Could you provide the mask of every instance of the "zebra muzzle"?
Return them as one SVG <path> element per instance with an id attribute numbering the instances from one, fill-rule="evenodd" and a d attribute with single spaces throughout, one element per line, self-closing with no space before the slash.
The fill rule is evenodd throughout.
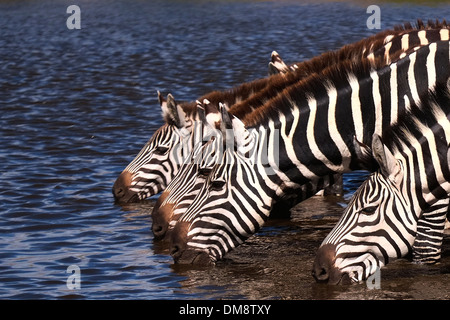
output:
<path id="1" fill-rule="evenodd" d="M 112 191 L 114 198 L 117 203 L 122 203 L 135 202 L 139 201 L 138 195 L 130 190 L 131 183 L 132 179 L 132 174 L 127 171 L 123 171 L 116 180 L 113 186 Z"/>
<path id="2" fill-rule="evenodd" d="M 163 192 L 156 202 L 152 212 L 152 231 L 156 240 L 161 240 L 166 236 L 169 226 L 169 224 L 173 215 L 173 209 L 174 205 L 170 203 L 162 204 L 167 197 L 167 193 Z"/>
<path id="3" fill-rule="evenodd" d="M 188 246 L 188 238 L 187 234 L 189 230 L 190 223 L 183 221 L 177 223 L 171 232 L 171 246 L 170 253 L 175 263 L 180 264 L 189 264 L 193 265 L 202 266 L 215 265 L 211 258 L 207 251 L 199 250 Z"/>
<path id="4" fill-rule="evenodd" d="M 347 273 L 343 273 L 335 266 L 336 254 L 336 246 L 332 244 L 326 244 L 321 246 L 317 252 L 315 260 L 313 265 L 312 274 L 316 281 L 321 283 L 325 283 L 333 285 L 342 284 L 350 284 L 351 282 L 349 277 Z"/>

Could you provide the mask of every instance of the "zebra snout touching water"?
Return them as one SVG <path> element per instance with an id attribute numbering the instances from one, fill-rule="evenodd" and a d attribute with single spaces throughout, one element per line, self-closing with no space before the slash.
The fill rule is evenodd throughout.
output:
<path id="1" fill-rule="evenodd" d="M 449 202 L 450 185 L 450 81 L 437 83 L 435 89 L 422 96 L 419 103 L 411 106 L 410 110 L 401 115 L 397 123 L 383 133 L 383 141 L 380 136 L 374 135 L 371 149 L 374 157 L 381 168 L 369 177 L 355 193 L 340 220 L 323 242 L 317 253 L 313 268 L 313 275 L 317 281 L 337 284 L 349 279 L 352 283 L 364 280 L 394 259 L 401 258 L 411 253 L 415 262 L 422 263 L 434 263 L 440 260 L 445 221 Z"/>
<path id="2" fill-rule="evenodd" d="M 199 266 L 203 266 L 214 265 L 215 261 L 211 255 L 208 251 L 195 248 L 188 246 L 189 231 L 190 225 L 188 222 L 178 222 L 174 228 L 171 234 L 171 246 L 170 253 L 175 262 L 181 264 L 194 264 Z"/>
<path id="3" fill-rule="evenodd" d="M 131 183 L 132 179 L 132 175 L 131 173 L 127 171 L 123 171 L 119 176 L 115 182 L 112 190 L 114 197 L 116 201 L 127 202 L 133 202 L 134 198 L 138 195 L 130 191 Z"/>
<path id="4" fill-rule="evenodd" d="M 329 284 L 349 284 L 351 281 L 348 274 L 341 271 L 334 265 L 336 258 L 336 245 L 332 244 L 327 244 L 320 247 L 317 253 L 312 272 L 313 277 L 319 282 L 326 282 Z"/>
<path id="5" fill-rule="evenodd" d="M 167 197 L 168 193 L 165 191 L 163 191 L 158 199 L 155 204 L 152 211 L 152 231 L 156 240 L 161 239 L 165 236 L 168 229 L 169 223 L 172 213 L 173 207 L 169 204 L 162 206 L 162 205 Z"/>

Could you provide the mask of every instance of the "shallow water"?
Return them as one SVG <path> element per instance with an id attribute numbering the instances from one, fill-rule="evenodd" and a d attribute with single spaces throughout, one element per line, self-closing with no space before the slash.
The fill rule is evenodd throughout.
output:
<path id="1" fill-rule="evenodd" d="M 228 88 L 266 75 L 271 51 L 276 49 L 287 62 L 300 61 L 360 39 L 377 31 L 366 28 L 366 7 L 348 3 L 259 2 L 247 1 L 114 1 L 74 1 L 81 7 L 81 30 L 68 30 L 66 25 L 68 1 L 4 1 L 0 2 L 0 156 L 2 167 L 0 178 L 0 298 L 29 299 L 81 298 L 88 299 L 220 299 L 225 298 L 322 299 L 449 298 L 449 240 L 447 235 L 442 263 L 434 266 L 417 266 L 405 261 L 391 264 L 381 272 L 381 290 L 370 290 L 364 285 L 341 288 L 332 288 L 315 283 L 310 273 L 315 251 L 338 218 L 345 200 L 363 179 L 364 173 L 353 173 L 345 178 L 346 195 L 345 199 L 315 198 L 294 209 L 291 220 L 273 221 L 214 268 L 196 269 L 174 266 L 163 244 L 154 243 L 150 232 L 152 200 L 122 207 L 114 204 L 111 189 L 115 179 L 162 122 L 155 91 L 170 92 L 179 100 L 192 100 L 211 90 Z M 450 18 L 450 5 L 438 4 L 431 7 L 414 4 L 385 5 L 381 6 L 382 29 L 417 19 Z M 81 289 L 69 289 L 67 267 L 77 265 L 81 272 Z"/>

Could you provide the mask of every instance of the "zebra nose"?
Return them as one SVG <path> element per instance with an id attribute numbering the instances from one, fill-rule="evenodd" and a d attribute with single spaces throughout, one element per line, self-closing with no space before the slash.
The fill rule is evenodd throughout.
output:
<path id="1" fill-rule="evenodd" d="M 189 228 L 189 222 L 178 222 L 173 229 L 170 236 L 171 238 L 171 246 L 170 253 L 175 262 L 178 263 L 182 257 L 185 250 L 187 246 L 187 235 Z"/>
<path id="2" fill-rule="evenodd" d="M 156 240 L 162 239 L 166 234 L 168 230 L 169 224 L 173 214 L 173 204 L 167 203 L 163 205 L 162 204 L 167 197 L 168 193 L 167 192 L 163 192 L 156 202 L 154 207 L 152 211 L 152 231 Z"/>
<path id="3" fill-rule="evenodd" d="M 332 244 L 326 244 L 321 246 L 317 252 L 313 265 L 312 274 L 317 282 L 322 282 L 330 284 L 337 284 L 341 280 L 342 274 L 334 265 L 336 257 L 336 246 Z"/>
<path id="4" fill-rule="evenodd" d="M 130 200 L 131 196 L 129 190 L 130 184 L 131 186 L 132 175 L 131 173 L 127 171 L 123 171 L 116 180 L 113 186 L 112 191 L 114 197 L 117 202 L 126 202 Z"/>

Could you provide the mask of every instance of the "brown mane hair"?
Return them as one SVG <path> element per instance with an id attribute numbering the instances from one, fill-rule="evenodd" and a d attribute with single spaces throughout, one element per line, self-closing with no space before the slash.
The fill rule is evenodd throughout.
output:
<path id="1" fill-rule="evenodd" d="M 260 91 L 241 102 L 234 104 L 229 111 L 239 118 L 244 118 L 246 114 L 263 105 L 269 100 L 274 97 L 280 92 L 300 80 L 308 77 L 323 70 L 346 60 L 357 61 L 363 57 L 367 57 L 370 53 L 374 53 L 374 58 L 384 57 L 384 48 L 387 36 L 400 36 L 406 33 L 414 31 L 438 29 L 443 28 L 450 28 L 445 19 L 441 22 L 437 21 L 429 21 L 426 25 L 419 19 L 416 25 L 409 23 L 399 26 L 394 27 L 394 29 L 386 30 L 352 44 L 346 45 L 337 50 L 326 52 L 309 60 L 297 64 L 298 69 L 292 72 L 285 74 L 279 74 L 269 77 L 267 85 L 265 89 Z M 390 61 L 396 61 L 405 51 L 400 49 L 391 54 Z M 387 63 L 382 60 L 377 60 L 376 64 L 380 66 Z M 410 52 L 407 49 L 406 53 Z"/>
<path id="2" fill-rule="evenodd" d="M 243 119 L 254 110 L 264 105 L 270 100 L 274 98 L 281 92 L 290 86 L 298 83 L 302 79 L 308 78 L 317 73 L 319 73 L 344 61 L 349 60 L 348 66 L 373 53 L 375 60 L 369 60 L 364 63 L 370 63 L 374 67 L 380 67 L 386 64 L 385 59 L 377 59 L 385 56 L 384 47 L 387 42 L 392 40 L 392 38 L 387 39 L 388 36 L 396 37 L 413 31 L 430 30 L 436 29 L 449 28 L 449 24 L 445 20 L 441 21 L 433 21 L 429 20 L 426 24 L 421 20 L 417 20 L 416 24 L 406 23 L 402 25 L 398 25 L 391 29 L 386 30 L 352 44 L 348 44 L 337 50 L 329 51 L 313 58 L 296 64 L 299 67 L 294 71 L 289 72 L 285 74 L 277 74 L 245 83 L 231 89 L 220 91 L 213 91 L 197 99 L 201 102 L 206 99 L 216 106 L 221 102 L 226 104 L 230 107 L 229 112 L 241 119 Z M 196 114 L 197 111 L 195 102 L 182 103 L 183 110 L 189 115 Z M 406 51 L 402 50 L 397 50 L 390 55 L 390 60 L 395 61 Z M 414 48 L 405 52 L 407 53 Z"/>
<path id="3" fill-rule="evenodd" d="M 385 67 L 383 59 L 379 58 L 373 61 L 366 58 L 362 58 L 357 60 L 345 60 L 331 66 L 323 70 L 319 73 L 315 73 L 306 78 L 301 79 L 296 83 L 284 89 L 276 96 L 267 101 L 266 103 L 241 119 L 247 127 L 254 127 L 273 119 L 277 119 L 280 113 L 288 113 L 292 107 L 292 101 L 306 101 L 307 96 L 314 96 L 310 94 L 320 89 L 325 90 L 327 82 L 338 88 L 342 84 L 348 84 L 347 78 L 349 73 L 353 74 L 357 77 L 368 76 L 370 72 L 378 67 Z"/>

